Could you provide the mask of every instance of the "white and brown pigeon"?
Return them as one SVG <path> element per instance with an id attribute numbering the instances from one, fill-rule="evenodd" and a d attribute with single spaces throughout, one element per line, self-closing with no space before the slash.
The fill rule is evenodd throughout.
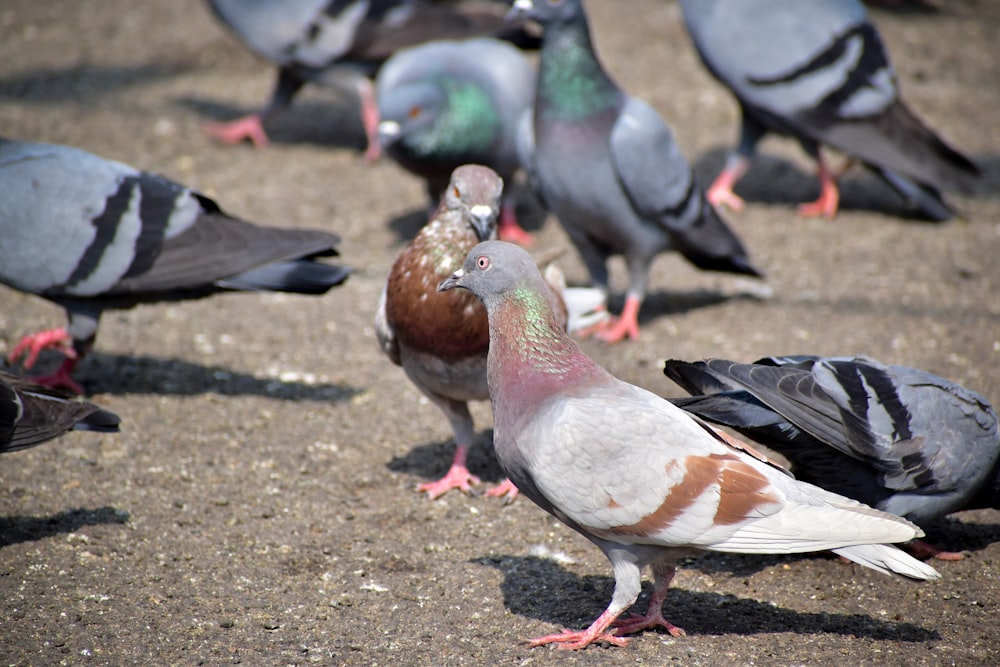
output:
<path id="1" fill-rule="evenodd" d="M 371 81 L 381 64 L 397 50 L 436 39 L 456 39 L 487 35 L 499 37 L 527 47 L 537 46 L 537 40 L 524 25 L 505 25 L 503 7 L 487 2 L 442 3 L 425 0 L 207 0 L 213 14 L 254 53 L 278 67 L 278 77 L 270 101 L 262 110 L 232 122 L 211 124 L 205 130 L 227 144 L 248 139 L 260 147 L 268 142 L 262 123 L 285 109 L 303 86 L 310 82 L 355 89 L 361 102 L 361 115 L 368 142 L 366 157 L 371 160 L 380 156 L 376 132 L 378 117 Z"/>
<path id="2" fill-rule="evenodd" d="M 24 367 L 31 368 L 42 348 L 61 348 L 68 357 L 54 375 L 33 379 L 37 382 L 83 394 L 83 388 L 70 377 L 74 367 L 93 347 L 101 313 L 106 309 L 128 308 L 140 303 L 203 297 L 221 291 L 278 291 L 319 295 L 346 280 L 350 269 L 318 261 L 322 257 L 335 256 L 339 237 L 326 231 L 261 227 L 226 215 L 209 197 L 167 179 L 71 146 L 0 140 L 0 284 L 50 300 L 66 309 L 69 325 L 23 338 L 7 356 L 11 362 L 27 352 Z"/>
<path id="3" fill-rule="evenodd" d="M 375 330 L 380 347 L 394 364 L 401 365 L 409 379 L 445 414 L 451 426 L 456 446 L 453 462 L 443 478 L 418 486 L 433 499 L 455 488 L 467 493 L 480 480 L 467 469 L 467 455 L 476 433 L 467 402 L 489 400 L 486 376 L 486 362 L 489 345 L 487 316 L 484 307 L 469 292 L 439 293 L 436 286 L 460 266 L 476 243 L 496 238 L 504 181 L 489 167 L 469 164 L 455 169 L 435 214 L 397 258 L 392 267 L 378 307 Z M 583 288 L 567 288 L 559 272 L 550 264 L 546 270 L 546 290 L 557 312 L 560 326 L 578 328 L 592 324 L 607 313 L 598 309 L 602 294 Z M 490 496 L 515 497 L 517 492 L 506 480 L 485 493 Z"/>
<path id="4" fill-rule="evenodd" d="M 935 520 L 958 510 L 1000 507 L 1000 428 L 996 411 L 982 395 L 921 369 L 884 364 L 865 357 L 788 356 L 763 358 L 749 365 L 717 358 L 693 362 L 667 360 L 664 373 L 693 396 L 671 400 L 675 404 L 703 418 L 731 428 L 788 458 L 797 478 L 905 518 L 925 528 Z M 962 558 L 960 553 L 941 551 L 919 540 L 906 547 L 913 553 L 947 560 Z"/>
<path id="5" fill-rule="evenodd" d="M 674 249 L 700 269 L 759 276 L 741 242 L 708 202 L 661 115 L 650 105 L 623 92 L 605 70 L 594 51 L 586 14 L 580 0 L 548 1 L 516 0 L 511 13 L 538 21 L 545 28 L 532 119 L 522 124 L 519 146 L 531 182 L 544 203 L 554 213 L 581 255 L 594 285 L 607 291 L 609 280 L 607 261 L 612 255 L 623 255 L 628 271 L 628 286 L 623 311 L 617 320 L 607 322 L 595 335 L 609 343 L 639 336 L 638 313 L 648 287 L 650 264 L 658 254 Z"/>
<path id="6" fill-rule="evenodd" d="M 75 399 L 68 394 L 39 385 L 14 375 L 0 372 L 0 452 L 15 451 L 32 447 L 57 437 L 70 430 L 114 433 L 119 431 L 120 420 L 117 415 L 92 403 Z"/>
<path id="7" fill-rule="evenodd" d="M 797 553 L 829 549 L 868 568 L 921 580 L 939 578 L 937 571 L 887 543 L 904 542 L 923 533 L 908 521 L 800 481 L 743 444 L 651 392 L 619 380 L 587 357 L 556 321 L 539 272 L 523 248 L 495 240 L 474 247 L 462 267 L 438 287 L 443 291 L 465 287 L 485 304 L 489 322 L 488 384 L 493 407 L 495 450 L 502 469 L 523 494 L 598 546 L 611 561 L 616 586 L 610 606 L 585 630 L 556 633 L 533 640 L 532 645 L 553 643 L 572 650 L 600 641 L 623 645 L 623 635 L 658 626 L 677 636 L 685 632 L 664 619 L 661 608 L 678 559 L 694 549 L 739 553 Z M 638 598 L 643 567 L 653 568 L 654 589 L 647 614 L 618 621 L 619 616 Z"/>
<path id="8" fill-rule="evenodd" d="M 759 141 L 768 131 L 796 138 L 809 155 L 817 161 L 820 198 L 799 208 L 801 214 L 834 217 L 839 205 L 838 175 L 821 156 L 821 145 L 828 145 L 869 166 L 903 197 L 916 214 L 937 221 L 950 219 L 954 212 L 941 196 L 940 189 L 971 190 L 981 172 L 970 160 L 950 146 L 912 112 L 902 100 L 885 45 L 860 0 L 681 0 L 687 26 L 696 49 L 709 72 L 734 94 L 743 113 L 739 144 L 706 195 L 713 204 L 741 210 L 745 203 L 732 189 L 746 171 Z"/>
<path id="9" fill-rule="evenodd" d="M 379 138 L 384 152 L 404 168 L 425 180 L 430 197 L 436 204 L 447 185 L 452 171 L 462 164 L 474 163 L 491 167 L 508 184 L 501 210 L 498 235 L 501 239 L 528 245 L 533 239 L 518 223 L 515 213 L 516 199 L 510 186 L 520 166 L 517 148 L 517 130 L 521 117 L 530 111 L 535 85 L 535 69 L 522 52 L 507 42 L 489 38 L 466 40 L 439 40 L 399 51 L 390 58 L 380 70 L 375 82 L 379 116 Z"/>

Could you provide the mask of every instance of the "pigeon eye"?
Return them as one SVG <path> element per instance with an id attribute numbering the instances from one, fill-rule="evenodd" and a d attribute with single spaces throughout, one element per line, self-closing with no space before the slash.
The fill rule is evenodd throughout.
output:
<path id="1" fill-rule="evenodd" d="M 457 199 L 461 199 L 461 193 L 458 187 L 454 186 L 452 190 L 452 193 L 453 197 Z"/>
<path id="2" fill-rule="evenodd" d="M 409 109 L 408 114 L 409 119 L 417 119 L 421 114 L 421 108 L 418 106 L 414 106 Z"/>
<path id="3" fill-rule="evenodd" d="M 490 265 L 490 261 L 488 257 L 484 256 L 479 256 L 476 261 L 477 268 L 481 270 L 487 269 Z"/>

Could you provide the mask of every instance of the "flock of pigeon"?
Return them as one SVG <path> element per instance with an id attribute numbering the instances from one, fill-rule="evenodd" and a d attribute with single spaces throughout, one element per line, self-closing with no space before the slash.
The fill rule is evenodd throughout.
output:
<path id="1" fill-rule="evenodd" d="M 701 269 L 761 276 L 719 210 L 745 206 L 731 188 L 749 166 L 757 141 L 768 131 L 793 136 L 817 162 L 821 197 L 799 209 L 805 215 L 834 216 L 838 207 L 837 175 L 820 154 L 825 144 L 870 167 L 901 194 L 915 214 L 938 221 L 954 215 L 940 190 L 972 187 L 979 170 L 911 113 L 901 100 L 884 45 L 858 0 L 680 0 L 690 35 L 705 67 L 736 96 L 742 111 L 741 141 L 712 186 L 703 191 L 658 111 L 621 89 L 600 64 L 581 0 L 516 0 L 510 8 L 487 3 L 436 3 L 417 0 L 207 0 L 215 15 L 250 48 L 280 68 L 273 97 L 259 113 L 206 129 L 219 140 L 268 143 L 264 125 L 308 82 L 350 86 L 359 94 L 370 160 L 383 153 L 423 179 L 436 209 L 390 269 L 375 321 L 381 349 L 448 418 L 457 444 L 454 462 L 444 478 L 419 487 L 432 498 L 479 483 L 464 462 L 475 432 L 468 401 L 493 400 L 495 453 L 508 479 L 489 494 L 525 496 L 598 546 L 612 563 L 616 585 L 610 606 L 586 629 L 543 636 L 531 642 L 577 649 L 599 641 L 623 646 L 627 635 L 658 626 L 676 637 L 685 631 L 664 619 L 661 608 L 678 560 L 694 549 L 741 553 L 797 553 L 828 549 L 869 568 L 923 581 L 940 577 L 932 567 L 892 545 L 905 542 L 918 557 L 961 558 L 917 541 L 926 523 L 957 510 L 1000 506 L 1000 437 L 997 415 L 983 396 L 928 373 L 862 358 L 770 357 L 748 364 L 718 359 L 667 362 L 665 373 L 693 396 L 667 400 L 615 378 L 580 351 L 570 331 L 614 342 L 639 336 L 638 316 L 654 256 L 673 249 Z M 267 228 L 228 216 L 212 199 L 171 180 L 70 147 L 0 138 L 0 283 L 62 305 L 68 325 L 26 337 L 8 353 L 29 369 L 44 348 L 60 348 L 67 358 L 54 374 L 31 381 L 0 373 L 0 452 L 27 448 L 71 429 L 117 431 L 119 417 L 50 386 L 83 394 L 71 371 L 94 345 L 101 312 L 147 302 L 205 297 L 224 290 L 321 294 L 347 280 L 350 270 L 332 262 L 339 239 L 327 231 Z M 591 288 L 568 288 L 555 267 L 540 268 L 524 248 L 534 239 L 519 226 L 505 185 L 521 169 L 538 200 L 560 221 L 590 273 Z M 611 255 L 623 255 L 630 275 L 623 313 L 611 318 L 604 308 Z M 796 477 L 715 425 L 725 425 L 788 457 Z M 620 618 L 640 593 L 642 568 L 651 566 L 655 587 L 646 615 Z M 522 49 L 540 49 L 537 69 Z"/>

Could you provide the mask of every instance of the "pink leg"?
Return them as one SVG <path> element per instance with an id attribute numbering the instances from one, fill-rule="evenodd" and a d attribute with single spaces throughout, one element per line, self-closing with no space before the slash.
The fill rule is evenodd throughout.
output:
<path id="1" fill-rule="evenodd" d="M 745 158 L 729 161 L 706 192 L 706 198 L 715 208 L 727 207 L 735 211 L 741 211 L 746 207 L 743 199 L 734 193 L 733 188 L 738 180 L 747 172 L 748 162 Z"/>
<path id="2" fill-rule="evenodd" d="M 259 114 L 252 114 L 245 117 L 226 123 L 210 123 L 203 126 L 204 131 L 211 136 L 226 144 L 233 144 L 248 139 L 258 148 L 265 148 L 269 142 L 262 125 L 262 120 Z"/>
<path id="3" fill-rule="evenodd" d="M 640 306 L 640 300 L 633 296 L 627 296 L 621 315 L 616 318 L 612 318 L 598 325 L 594 335 L 601 340 L 610 344 L 619 342 L 626 338 L 637 340 L 639 336 L 638 314 Z"/>
<path id="4" fill-rule="evenodd" d="M 627 639 L 606 631 L 618 615 L 606 609 L 587 629 L 580 631 L 565 630 L 561 632 L 536 638 L 529 641 L 530 646 L 534 647 L 552 643 L 557 644 L 559 649 L 575 650 L 583 648 L 594 642 L 607 642 L 619 646 L 627 646 Z"/>
<path id="5" fill-rule="evenodd" d="M 676 569 L 672 567 L 657 576 L 647 612 L 644 616 L 633 615 L 626 619 L 622 619 L 614 624 L 618 632 L 623 635 L 635 633 L 645 629 L 660 627 L 664 629 L 672 636 L 677 637 L 686 635 L 685 631 L 681 628 L 672 624 L 663 617 L 662 610 L 662 605 L 667 595 L 667 591 Z"/>
<path id="6" fill-rule="evenodd" d="M 417 491 L 428 493 L 429 499 L 433 500 L 450 490 L 457 489 L 465 493 L 470 493 L 470 485 L 480 483 L 479 478 L 471 474 L 466 467 L 466 460 L 469 446 L 458 443 L 452 465 L 444 477 L 436 481 L 419 485 Z"/>
<path id="7" fill-rule="evenodd" d="M 504 479 L 500 484 L 486 491 L 484 495 L 488 497 L 498 497 L 505 498 L 505 502 L 508 503 L 512 502 L 520 493 L 517 487 L 508 479 Z"/>
<path id="8" fill-rule="evenodd" d="M 367 162 L 375 162 L 381 155 L 381 149 L 378 134 L 379 115 L 372 82 L 366 78 L 362 77 L 357 86 L 357 90 L 361 107 L 361 117 L 366 136 L 367 145 L 364 157 Z"/>
<path id="9" fill-rule="evenodd" d="M 27 350 L 28 354 L 23 363 L 24 368 L 29 369 L 34 365 L 40 352 L 44 349 L 58 349 L 69 358 L 74 359 L 78 356 L 73 348 L 68 345 L 72 340 L 64 327 L 34 333 L 22 338 L 8 355 L 8 362 L 12 363 Z"/>
<path id="10" fill-rule="evenodd" d="M 504 203 L 501 209 L 498 233 L 500 240 L 515 243 L 523 247 L 529 248 L 534 244 L 534 240 L 533 236 L 521 227 L 517 221 L 513 204 Z"/>
<path id="11" fill-rule="evenodd" d="M 800 205 L 798 209 L 800 215 L 811 217 L 821 216 L 831 219 L 836 215 L 839 205 L 839 190 L 836 183 L 836 176 L 830 169 L 821 155 L 818 159 L 818 176 L 821 192 L 819 197 L 813 202 Z"/>

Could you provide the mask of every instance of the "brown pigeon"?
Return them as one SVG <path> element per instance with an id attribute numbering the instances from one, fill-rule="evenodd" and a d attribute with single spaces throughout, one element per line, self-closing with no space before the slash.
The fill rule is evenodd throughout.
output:
<path id="1" fill-rule="evenodd" d="M 557 322 L 537 268 L 522 248 L 499 240 L 475 246 L 461 268 L 440 284 L 439 289 L 467 288 L 486 305 L 489 323 L 488 384 L 493 407 L 495 452 L 502 468 L 523 494 L 598 546 L 612 563 L 616 584 L 611 604 L 586 630 L 556 633 L 533 640 L 532 645 L 553 643 L 572 650 L 600 641 L 623 645 L 625 635 L 658 625 L 677 637 L 685 632 L 664 619 L 661 608 L 678 559 L 694 549 L 741 553 L 795 553 L 829 549 L 868 568 L 922 580 L 940 577 L 934 569 L 886 543 L 902 542 L 922 534 L 919 528 L 905 520 L 800 481 L 756 452 L 651 392 L 617 379 L 585 355 Z M 650 565 L 656 582 L 647 614 L 618 621 L 618 617 L 636 600 L 641 588 L 641 569 Z"/>

